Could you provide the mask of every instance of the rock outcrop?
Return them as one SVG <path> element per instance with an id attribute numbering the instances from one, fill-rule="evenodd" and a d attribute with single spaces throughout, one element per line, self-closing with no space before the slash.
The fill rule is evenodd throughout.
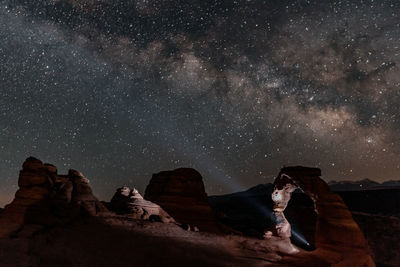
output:
<path id="1" fill-rule="evenodd" d="M 144 200 L 140 194 L 135 188 L 131 189 L 125 186 L 118 189 L 111 200 L 109 206 L 110 210 L 118 214 L 128 215 L 129 217 L 137 219 L 152 220 L 164 222 L 174 222 L 174 219 L 158 205 L 150 201 Z"/>
<path id="2" fill-rule="evenodd" d="M 189 168 L 181 168 L 171 171 L 164 171 L 153 175 L 151 180 L 146 189 L 144 198 L 158 204 L 179 223 L 187 225 L 194 229 L 196 227 L 201 231 L 205 231 L 219 233 L 220 229 L 216 221 L 214 214 L 208 201 L 207 195 L 205 192 L 202 176 L 196 170 Z"/>
<path id="3" fill-rule="evenodd" d="M 4 211 L 0 215 L 0 237 L 4 237 L 22 230 L 27 225 L 51 225 L 65 221 L 77 216 L 86 215 L 95 216 L 108 212 L 104 206 L 93 194 L 88 181 L 80 172 L 71 169 L 67 175 L 58 175 L 56 166 L 49 164 L 44 164 L 33 156 L 26 159 L 20 172 L 18 181 L 19 189 L 16 193 L 13 201 L 5 207 Z"/>
<path id="4" fill-rule="evenodd" d="M 317 223 L 315 237 L 315 245 L 318 255 L 327 251 L 327 256 L 333 251 L 339 251 L 342 258 L 338 260 L 342 266 L 354 266 L 354 261 L 359 266 L 375 266 L 367 243 L 360 229 L 346 206 L 340 196 L 332 192 L 327 184 L 320 178 L 321 174 L 320 169 L 297 166 L 283 168 L 274 182 L 274 190 L 272 194 L 272 198 L 274 202 L 274 213 L 278 219 L 275 230 L 275 234 L 285 239 L 291 236 L 290 227 L 283 213 L 291 197 L 292 192 L 298 187 L 313 200 L 315 211 L 317 214 Z"/>

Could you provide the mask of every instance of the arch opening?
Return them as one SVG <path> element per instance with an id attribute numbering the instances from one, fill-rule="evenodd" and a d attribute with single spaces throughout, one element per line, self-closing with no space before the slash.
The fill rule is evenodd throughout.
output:
<path id="1" fill-rule="evenodd" d="M 317 219 L 317 215 L 314 209 L 314 203 L 312 199 L 299 188 L 293 192 L 290 200 L 287 207 L 284 212 L 287 219 L 291 226 L 291 235 L 290 239 L 293 244 L 305 250 L 310 251 L 315 250 L 315 238 Z"/>
<path id="2" fill-rule="evenodd" d="M 281 171 L 281 172 L 275 180 L 274 187 L 271 197 L 274 203 L 273 210 L 273 222 L 274 220 L 273 234 L 282 238 L 289 239 L 292 244 L 307 251 L 311 251 L 315 249 L 315 239 L 317 219 L 317 215 L 315 211 L 315 204 L 312 198 L 308 194 L 304 193 L 301 185 L 297 184 L 295 179 Z"/>

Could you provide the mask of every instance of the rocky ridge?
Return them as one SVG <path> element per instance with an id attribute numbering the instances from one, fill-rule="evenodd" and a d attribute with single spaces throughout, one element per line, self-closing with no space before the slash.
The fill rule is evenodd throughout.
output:
<path id="1" fill-rule="evenodd" d="M 33 157 L 29 157 L 25 161 L 20 172 L 18 181 L 19 189 L 16 193 L 13 201 L 5 207 L 3 212 L 0 215 L 0 238 L 21 232 L 28 225 L 34 225 L 38 228 L 67 221 L 75 217 L 86 216 L 99 216 L 108 212 L 102 203 L 94 196 L 89 184 L 89 180 L 81 173 L 75 170 L 69 170 L 68 175 L 58 175 L 56 166 L 49 164 L 45 164 L 41 161 Z"/>
<path id="2" fill-rule="evenodd" d="M 202 267 L 205 263 L 215 266 L 235 265 L 240 266 L 264 266 L 268 263 L 277 266 L 374 266 L 364 238 L 340 197 L 332 193 L 320 177 L 320 170 L 298 167 L 283 168 L 279 176 L 284 173 L 289 179 L 277 179 L 274 186 L 280 190 L 289 184 L 302 189 L 314 202 L 314 206 L 318 215 L 315 236 L 316 249 L 312 251 L 294 250 L 288 244 L 288 238 L 275 235 L 268 236 L 264 240 L 238 235 L 222 235 L 218 223 L 208 202 L 201 175 L 193 169 L 180 169 L 154 174 L 145 194 L 146 201 L 136 190 L 125 187 L 120 188 L 107 206 L 115 212 L 108 211 L 105 205 L 94 196 L 87 179 L 78 171 L 70 170 L 67 175 L 58 175 L 56 167 L 31 157 L 24 162 L 19 179 L 19 188 L 12 203 L 8 205 L 0 215 L 0 265 L 12 266 L 82 266 L 96 264 L 96 266 L 125 266 L 128 258 L 140 259 L 139 262 L 147 266 L 158 266 L 163 261 L 175 266 L 184 263 Z M 180 224 L 186 224 L 194 229 L 199 228 L 201 232 L 191 231 L 184 231 L 175 223 L 162 223 L 174 220 L 168 214 L 174 216 Z M 253 202 L 261 208 L 265 208 L 262 202 Z M 86 217 L 88 220 L 72 220 Z M 106 252 L 99 257 L 98 251 Z M 219 233 L 217 235 L 205 231 Z M 181 254 L 186 255 L 184 261 Z M 150 199 L 158 204 L 151 203 Z"/>

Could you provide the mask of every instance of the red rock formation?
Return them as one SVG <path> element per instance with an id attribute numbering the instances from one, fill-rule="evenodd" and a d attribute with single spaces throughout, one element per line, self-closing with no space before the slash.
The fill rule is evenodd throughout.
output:
<path id="1" fill-rule="evenodd" d="M 56 167 L 50 164 L 44 164 L 39 160 L 30 156 L 23 164 L 23 168 L 20 172 L 18 184 L 20 188 L 16 193 L 13 201 L 5 207 L 4 211 L 0 215 L 0 237 L 4 237 L 19 231 L 27 224 L 44 225 L 51 225 L 55 223 L 61 222 L 67 218 L 79 215 L 83 212 L 87 215 L 95 216 L 107 210 L 97 199 L 93 194 L 88 181 L 81 173 L 73 170 L 69 171 L 68 175 L 58 175 Z"/>
<path id="2" fill-rule="evenodd" d="M 350 212 L 339 195 L 332 192 L 327 184 L 320 177 L 322 172 L 318 169 L 298 166 L 283 168 L 274 183 L 275 187 L 272 196 L 274 203 L 274 212 L 279 215 L 283 213 L 294 189 L 299 188 L 313 200 L 315 211 L 318 216 L 315 237 L 315 246 L 317 250 L 316 254 L 332 255 L 332 251 L 337 251 L 341 258 L 336 261 L 341 263 L 337 266 L 355 266 L 354 263 L 358 266 L 375 266 L 367 243 L 362 232 L 355 221 L 354 221 Z M 288 238 L 288 231 L 282 231 L 279 226 L 276 233 L 284 238 Z M 280 222 L 286 225 L 285 219 Z"/>
<path id="3" fill-rule="evenodd" d="M 180 223 L 189 225 L 193 228 L 197 226 L 200 231 L 220 232 L 219 228 L 205 192 L 202 176 L 196 170 L 189 168 L 181 168 L 171 171 L 164 171 L 153 175 L 151 180 L 145 191 L 145 199 L 149 200 L 159 205 L 165 210 L 176 220 Z"/>

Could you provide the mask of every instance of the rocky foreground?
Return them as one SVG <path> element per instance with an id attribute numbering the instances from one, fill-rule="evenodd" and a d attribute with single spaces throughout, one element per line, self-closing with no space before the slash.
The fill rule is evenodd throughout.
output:
<path id="1" fill-rule="evenodd" d="M 289 240 L 273 234 L 262 238 L 258 236 L 252 237 L 245 231 L 224 224 L 220 218 L 215 216 L 206 196 L 201 175 L 193 169 L 182 169 L 154 174 L 143 198 L 137 190 L 125 187 L 119 188 L 110 202 L 100 202 L 93 194 L 88 180 L 80 172 L 72 170 L 66 175 L 59 175 L 55 166 L 48 164 L 43 164 L 40 160 L 30 157 L 24 163 L 19 176 L 19 189 L 15 195 L 15 199 L 0 212 L 0 266 L 198 266 L 297 266 L 374 266 L 371 255 L 362 233 L 339 197 L 324 186 L 323 181 L 319 180 L 315 183 L 312 177 L 302 177 L 314 198 L 325 200 L 318 203 L 317 225 L 324 225 L 315 232 L 315 249 L 309 252 L 298 246 L 295 254 L 288 244 Z M 346 229 L 351 229 L 352 234 L 356 239 L 346 237 Z M 266 228 L 272 227 L 266 222 Z M 329 218 L 328 224 L 324 218 Z"/>

